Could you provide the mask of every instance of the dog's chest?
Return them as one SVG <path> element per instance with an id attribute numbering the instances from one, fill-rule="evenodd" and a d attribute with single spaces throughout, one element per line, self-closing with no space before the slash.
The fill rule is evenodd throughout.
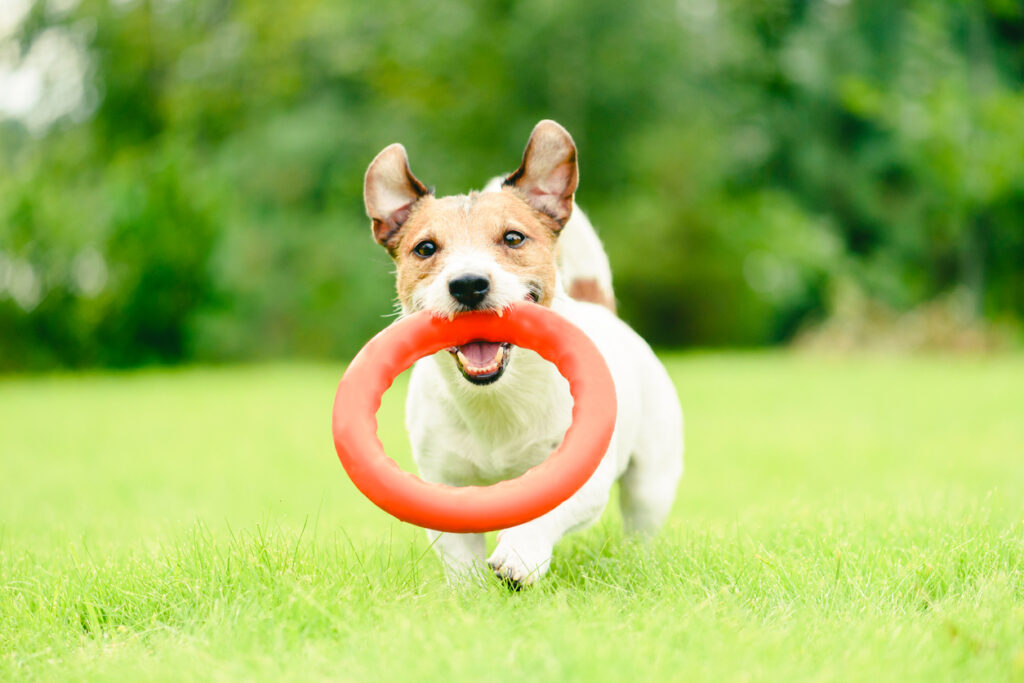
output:
<path id="1" fill-rule="evenodd" d="M 430 359 L 415 371 L 409 398 L 409 426 L 417 462 L 424 476 L 453 485 L 486 485 L 518 476 L 546 459 L 560 443 L 571 422 L 572 400 L 567 382 L 552 366 L 525 349 L 517 349 L 512 373 L 501 379 L 499 385 L 490 390 L 462 387 L 462 377 L 448 377 L 454 390 L 446 390 L 441 371 L 449 368 Z"/>
<path id="2" fill-rule="evenodd" d="M 427 452 L 423 453 L 430 461 L 430 468 L 445 481 L 457 485 L 486 485 L 518 476 L 546 459 L 560 443 L 571 421 L 571 403 L 549 402 L 535 395 L 530 400 L 518 405 L 501 402 L 489 405 L 461 405 L 443 413 L 444 417 L 433 423 L 430 433 L 421 443 Z"/>
<path id="3" fill-rule="evenodd" d="M 565 429 L 560 432 L 543 435 L 524 433 L 518 439 L 496 440 L 481 439 L 472 437 L 464 440 L 465 450 L 449 460 L 449 466 L 466 480 L 477 485 L 486 485 L 519 476 L 531 468 L 543 462 L 560 443 Z"/>

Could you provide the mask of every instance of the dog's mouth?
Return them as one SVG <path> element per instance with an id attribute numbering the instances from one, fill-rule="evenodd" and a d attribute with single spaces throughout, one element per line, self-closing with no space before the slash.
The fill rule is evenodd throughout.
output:
<path id="1" fill-rule="evenodd" d="M 513 346 L 509 343 L 484 341 L 471 342 L 457 347 L 449 347 L 448 350 L 455 359 L 457 366 L 465 379 L 474 384 L 481 385 L 489 384 L 499 379 L 504 372 L 509 362 Z"/>
<path id="2" fill-rule="evenodd" d="M 478 340 L 459 346 L 452 346 L 447 349 L 454 359 L 459 370 L 465 379 L 473 384 L 480 385 L 490 384 L 498 380 L 507 368 L 514 346 L 506 342 L 495 342 L 483 340 Z M 536 303 L 541 300 L 541 287 L 531 283 L 524 299 Z"/>

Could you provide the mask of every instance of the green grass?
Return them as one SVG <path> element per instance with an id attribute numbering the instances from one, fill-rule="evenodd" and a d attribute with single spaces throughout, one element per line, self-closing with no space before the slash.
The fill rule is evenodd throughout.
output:
<path id="1" fill-rule="evenodd" d="M 646 547 L 622 539 L 614 509 L 595 528 L 560 543 L 548 580 L 516 595 L 495 584 L 449 589 L 420 530 L 393 521 L 354 491 L 334 456 L 329 431 L 330 406 L 341 367 L 304 365 L 0 379 L 0 679 L 531 680 L 1024 680 L 1024 358 L 826 358 L 776 354 L 681 355 L 667 359 L 687 414 L 687 470 L 671 520 L 660 538 Z M 382 437 L 388 450 L 408 466 L 400 383 L 381 408 Z"/>

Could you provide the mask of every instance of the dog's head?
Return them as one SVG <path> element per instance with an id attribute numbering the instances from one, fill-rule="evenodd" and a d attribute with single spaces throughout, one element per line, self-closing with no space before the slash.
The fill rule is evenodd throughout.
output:
<path id="1" fill-rule="evenodd" d="M 375 239 L 386 248 L 396 263 L 398 296 L 404 313 L 427 309 L 444 318 L 475 310 L 500 311 L 518 301 L 529 300 L 549 306 L 556 290 L 556 238 L 571 214 L 578 177 L 575 146 L 569 133 L 561 125 L 549 120 L 539 122 L 530 136 L 520 167 L 505 179 L 500 191 L 438 198 L 412 174 L 404 146 L 395 143 L 384 149 L 371 163 L 365 176 L 364 199 Z M 450 350 L 462 375 L 472 384 L 491 384 L 501 377 L 510 361 L 511 346 L 483 340 Z"/>

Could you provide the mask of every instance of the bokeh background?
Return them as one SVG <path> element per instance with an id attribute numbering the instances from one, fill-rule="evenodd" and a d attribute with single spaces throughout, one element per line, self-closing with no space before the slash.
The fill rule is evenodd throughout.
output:
<path id="1" fill-rule="evenodd" d="M 416 174 L 443 194 L 464 192 L 517 165 L 530 128 L 540 118 L 556 118 L 572 132 L 580 148 L 581 186 L 577 197 L 608 245 L 622 315 L 658 347 L 798 344 L 836 348 L 991 348 L 1020 344 L 1024 294 L 1024 5 L 1014 0 L 945 1 L 833 0 L 480 1 L 264 2 L 257 0 L 0 0 L 0 370 L 347 356 L 388 321 L 394 303 L 390 260 L 372 241 L 361 203 L 362 173 L 375 153 L 394 140 L 406 144 Z"/>

